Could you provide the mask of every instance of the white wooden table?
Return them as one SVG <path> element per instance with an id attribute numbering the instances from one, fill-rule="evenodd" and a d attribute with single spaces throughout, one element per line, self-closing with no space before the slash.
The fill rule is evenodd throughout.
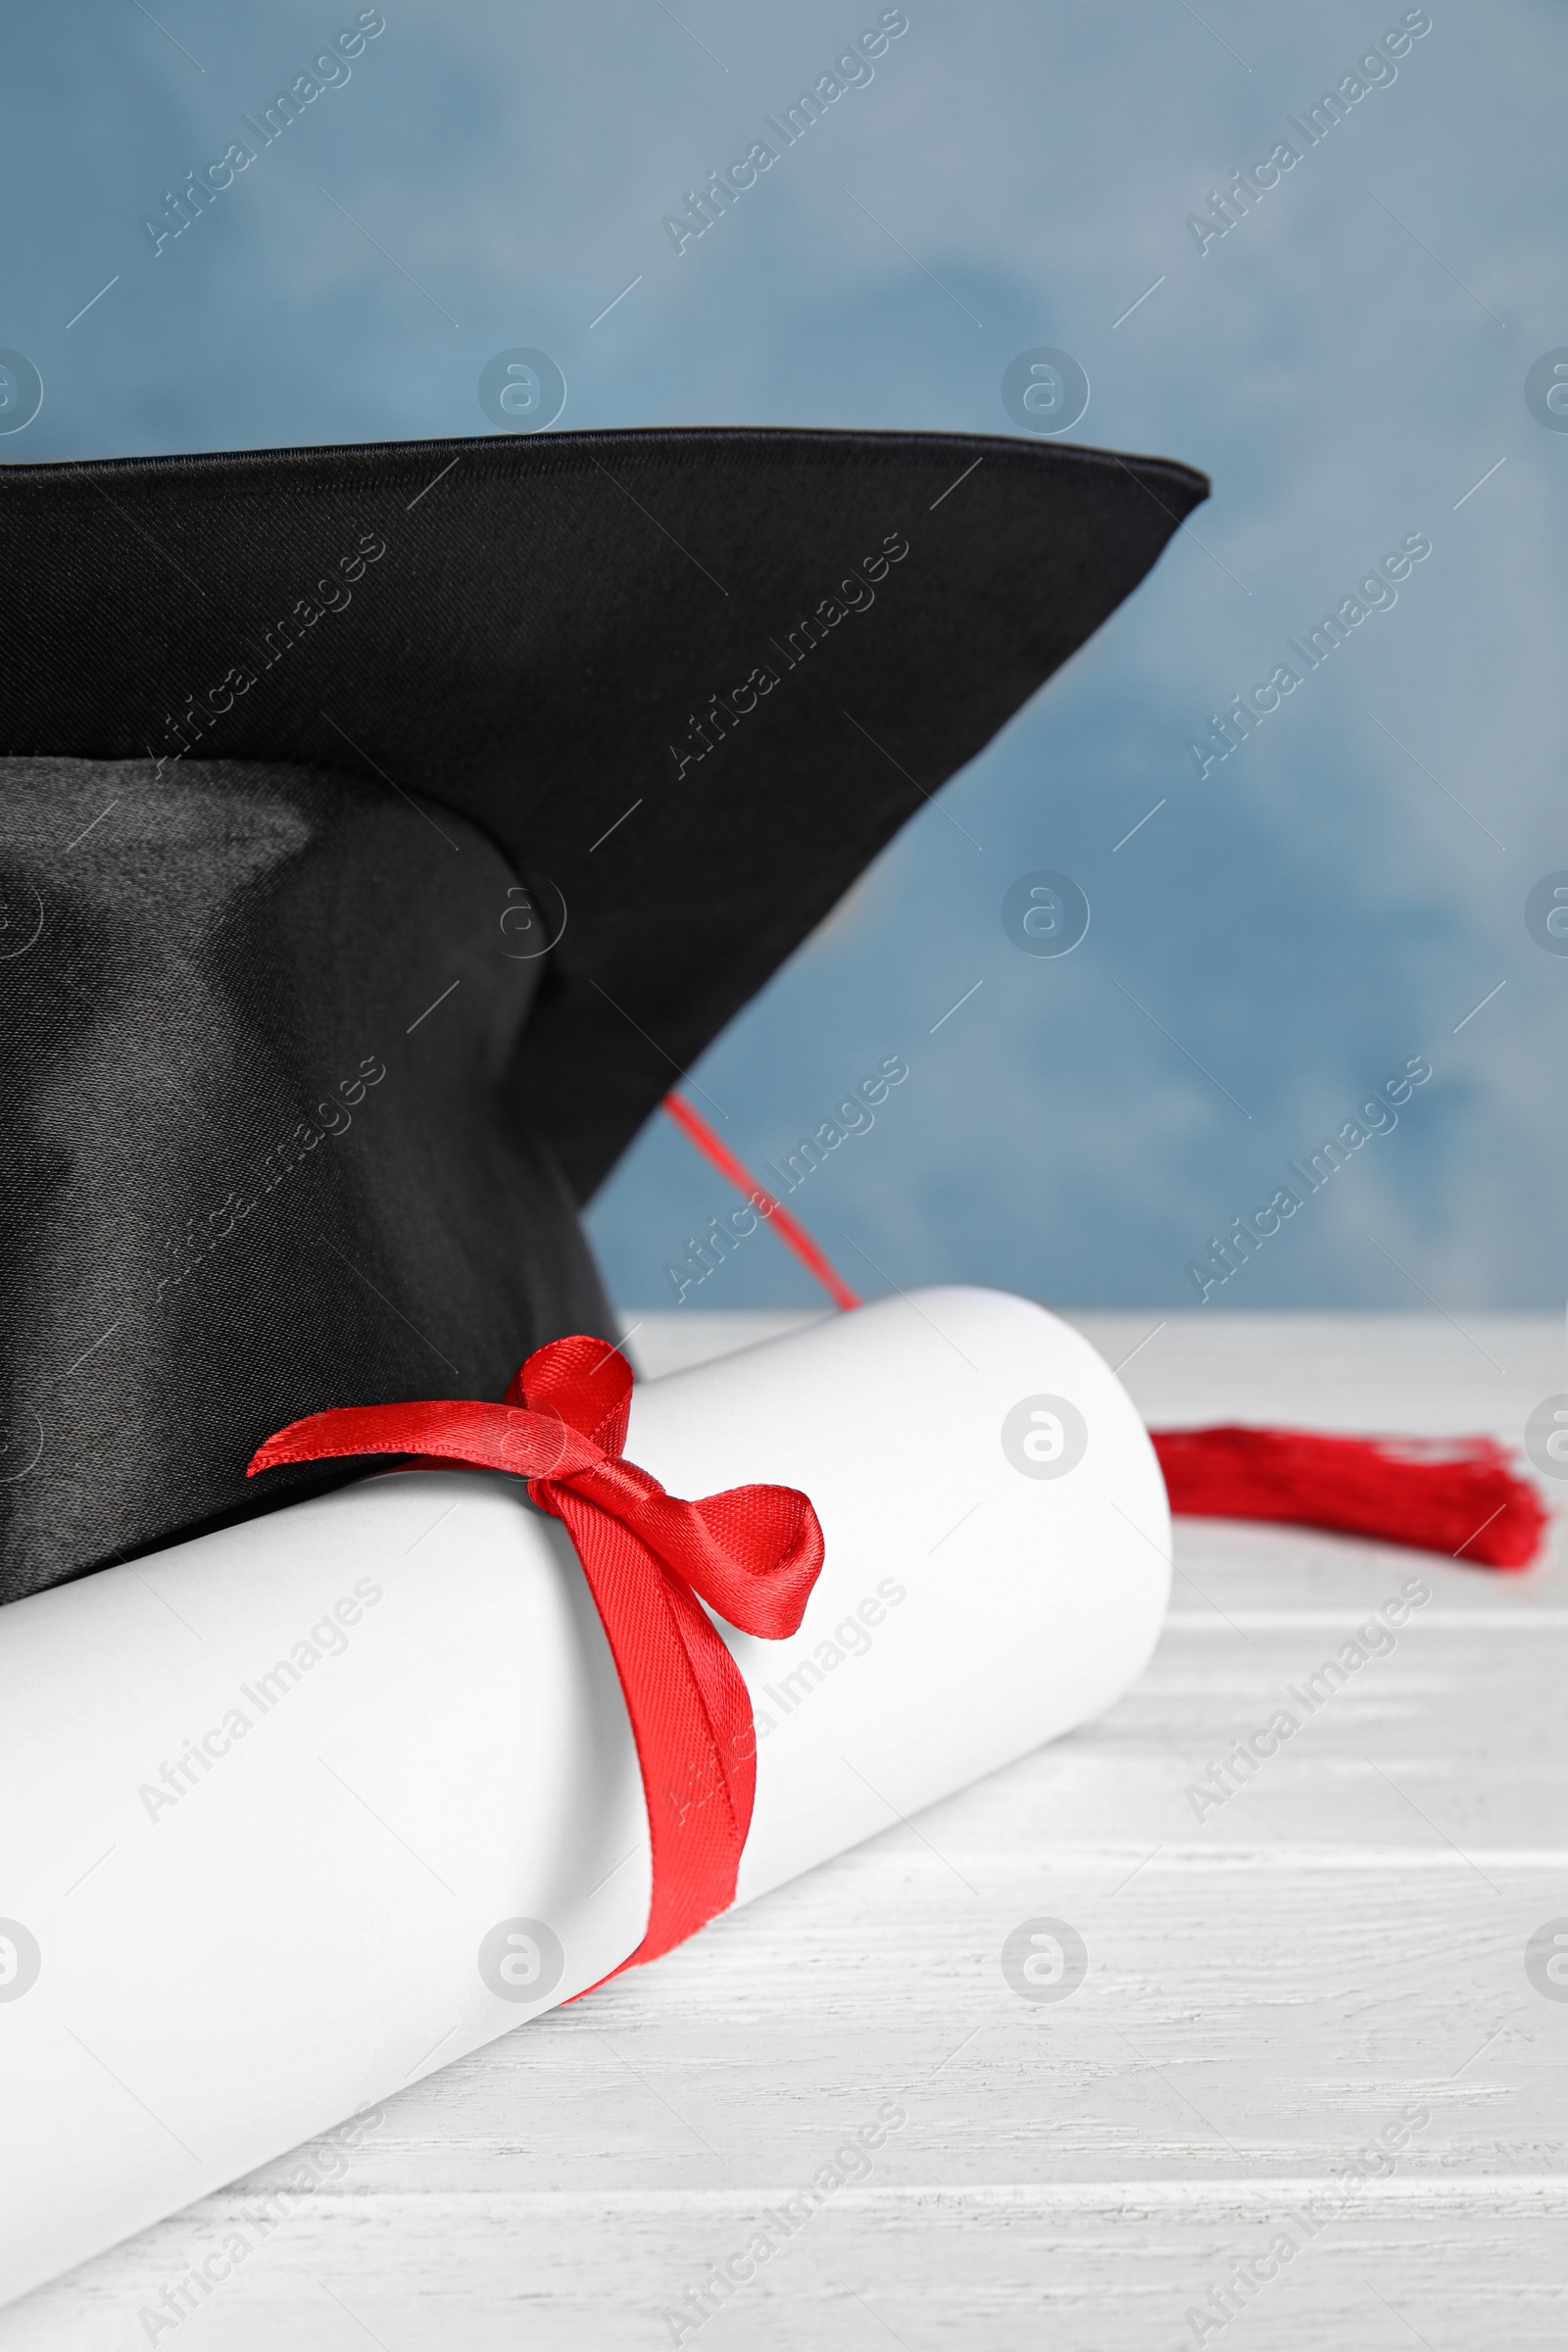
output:
<path id="1" fill-rule="evenodd" d="M 908 2122 L 755 2278 L 683 2341 L 710 2351 L 1111 2347 L 1560 2347 L 1568 2338 L 1568 2002 L 1536 1990 L 1524 1967 L 1531 1933 L 1568 1910 L 1568 1578 L 1555 1558 L 1524 1578 L 1278 1529 L 1184 1523 L 1171 1620 L 1149 1673 L 1106 1718 L 710 1929 L 678 1951 L 426 2080 L 394 2101 L 337 2180 L 288 2196 L 288 2219 L 191 2317 L 159 2327 L 139 2316 L 223 2237 L 226 2217 L 296 2175 L 287 2158 L 0 2315 L 0 2352 L 177 2342 L 180 2349 L 639 2352 L 673 2340 L 662 2318 L 889 2098 Z M 1326 1427 L 1518 1435 L 1533 1404 L 1568 1384 L 1562 1326 L 1540 1319 L 1169 1316 L 1123 1373 L 1152 1423 L 1242 1416 Z M 1238 1794 L 1198 1820 L 1185 1790 L 1415 1573 L 1433 1596 Z M 999 1966 L 1007 1932 L 1040 1916 L 1069 1922 L 1088 1945 L 1088 1977 L 1068 2000 L 1021 1999 Z M 650 1316 L 631 1344 L 650 1372 L 743 1343 L 799 1317 Z M 1076 1316 L 1114 1364 L 1161 1321 L 1158 1315 Z M 1274 2241 L 1274 2276 L 1216 2305 L 1208 2297 Z M 1346 2169 L 1408 2109 L 1397 2152 Z"/>

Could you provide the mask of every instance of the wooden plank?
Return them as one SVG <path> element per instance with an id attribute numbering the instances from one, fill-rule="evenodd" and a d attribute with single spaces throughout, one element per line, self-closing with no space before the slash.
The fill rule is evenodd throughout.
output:
<path id="1" fill-rule="evenodd" d="M 1308 2178 L 1262 2191 L 1235 2182 L 1200 2196 L 1181 2184 L 1119 2192 L 883 2190 L 846 2187 L 681 2342 L 750 2352 L 858 2352 L 893 2341 L 912 2352 L 1164 2352 L 1195 2344 L 1288 2344 L 1294 2352 L 1334 2352 L 1424 2342 L 1434 2352 L 1473 2352 L 1479 2344 L 1557 2350 L 1563 2342 L 1568 2206 L 1559 2181 L 1400 2183 L 1345 2198 L 1314 2238 L 1294 2218 L 1323 2187 Z M 746 2246 L 792 2183 L 782 2178 L 767 2196 L 713 2197 L 701 2211 L 674 2209 L 656 2189 L 628 2202 L 553 2199 L 531 2206 L 505 2196 L 380 2198 L 359 2213 L 328 2214 L 324 2198 L 233 2274 L 176 2333 L 156 2339 L 237 2352 L 341 2352 L 368 2342 L 398 2352 L 423 2342 L 482 2352 L 653 2352 L 677 2340 L 665 2316 Z M 155 2262 L 144 2279 L 106 2274 L 92 2301 L 51 2290 L 29 2299 L 27 2345 L 101 2352 L 149 2340 L 140 2314 L 205 2241 L 152 2232 Z M 1227 2326 L 1214 2326 L 1212 2296 L 1274 2244 L 1277 2272 Z M 1281 2235 L 1300 2249 L 1280 2264 Z"/>

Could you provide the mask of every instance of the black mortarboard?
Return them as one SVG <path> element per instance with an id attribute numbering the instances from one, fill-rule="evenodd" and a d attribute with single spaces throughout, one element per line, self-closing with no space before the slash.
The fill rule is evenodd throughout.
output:
<path id="1" fill-rule="evenodd" d="M 498 1396 L 531 1348 L 567 1330 L 613 1331 L 575 1213 L 663 1093 L 892 836 L 1134 589 L 1207 485 L 1185 466 L 1084 449 L 962 436 L 693 428 L 14 467 L 0 471 L 6 672 L 0 692 L 0 1054 L 6 1116 L 0 1194 L 6 1331 L 0 1455 L 0 1599 L 24 1593 L 333 1482 L 342 1473 L 306 1468 L 246 1489 L 245 1463 L 270 1431 L 324 1406 L 421 1396 Z"/>

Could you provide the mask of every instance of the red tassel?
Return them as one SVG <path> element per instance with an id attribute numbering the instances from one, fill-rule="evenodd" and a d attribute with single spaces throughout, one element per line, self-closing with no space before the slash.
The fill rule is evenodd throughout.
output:
<path id="1" fill-rule="evenodd" d="M 1446 1441 L 1379 1440 L 1237 1426 L 1151 1433 L 1166 1482 L 1172 1512 L 1186 1515 L 1282 1521 L 1436 1551 L 1497 1568 L 1522 1569 L 1538 1557 L 1547 1515 L 1533 1485 L 1513 1474 L 1505 1448 L 1490 1437 Z M 684 1097 L 672 1091 L 662 1106 L 699 1152 L 755 1203 L 842 1309 L 860 1303 L 813 1240 L 750 1172 Z"/>
<path id="2" fill-rule="evenodd" d="M 1540 1552 L 1547 1515 L 1533 1485 L 1513 1473 L 1506 1449 L 1490 1437 L 1439 1441 L 1359 1438 L 1233 1425 L 1151 1433 L 1175 1514 L 1283 1521 L 1448 1554 L 1502 1569 L 1526 1568 Z"/>

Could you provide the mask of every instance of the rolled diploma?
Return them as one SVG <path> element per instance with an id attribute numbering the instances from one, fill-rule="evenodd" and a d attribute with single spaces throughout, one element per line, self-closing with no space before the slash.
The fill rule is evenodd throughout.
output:
<path id="1" fill-rule="evenodd" d="M 0 1924 L 1 2297 L 17 2295 L 600 1981 L 641 1941 L 651 1886 L 647 1812 L 629 1725 L 606 1640 L 566 1534 L 496 1474 L 438 1469 L 385 1474 L 0 1610 L 0 1919 L 21 1922 L 38 1951 L 33 1983 L 28 1945 Z M 636 1390 L 626 1455 L 689 1497 L 759 1479 L 804 1488 L 824 1527 L 827 1558 L 798 1637 L 778 1644 L 721 1630 L 750 1687 L 759 1732 L 757 1803 L 738 1899 L 760 1894 L 1096 1714 L 1139 1674 L 1156 1640 L 1169 1586 L 1169 1525 L 1159 1469 L 1135 1408 L 1085 1339 L 1039 1307 L 996 1293 L 954 1287 L 894 1298 Z M 1058 1475 L 1060 1415 L 1021 1457 L 1017 1426 L 1064 1398 L 1083 1418 L 1083 1458 Z M 698 1782 L 663 1801 L 708 1801 Z"/>

